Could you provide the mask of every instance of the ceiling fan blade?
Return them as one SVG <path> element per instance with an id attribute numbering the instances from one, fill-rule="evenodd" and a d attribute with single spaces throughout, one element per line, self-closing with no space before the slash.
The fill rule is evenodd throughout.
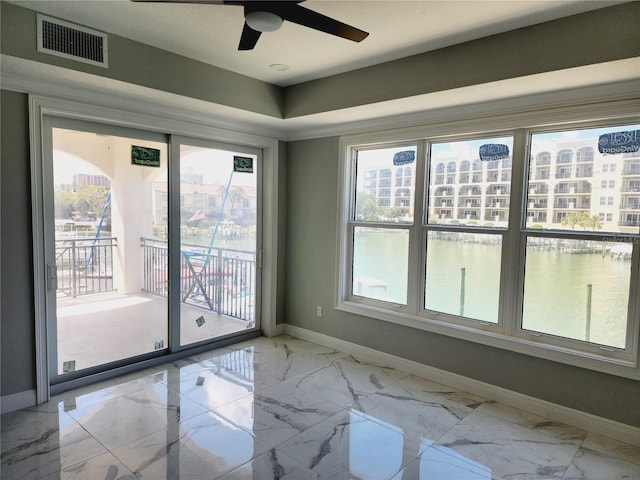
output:
<path id="1" fill-rule="evenodd" d="M 216 5 L 231 4 L 235 4 L 242 5 L 242 3 L 238 1 L 218 0 L 131 0 L 132 2 L 143 3 L 165 3 L 188 4 L 212 4 Z"/>
<path id="2" fill-rule="evenodd" d="M 369 34 L 369 33 L 352 26 L 311 10 L 292 2 L 264 2 L 272 5 L 269 11 L 277 14 L 285 20 L 317 30 L 340 37 L 356 42 L 364 40 Z"/>
<path id="3" fill-rule="evenodd" d="M 245 22 L 242 33 L 239 45 L 238 50 L 252 50 L 255 46 L 257 42 L 261 35 L 261 32 L 254 30 L 250 27 Z"/>

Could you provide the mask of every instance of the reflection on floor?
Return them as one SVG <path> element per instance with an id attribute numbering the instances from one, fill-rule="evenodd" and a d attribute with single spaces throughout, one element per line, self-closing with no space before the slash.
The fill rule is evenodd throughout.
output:
<path id="1" fill-rule="evenodd" d="M 391 479 L 494 480 L 521 479 L 640 479 L 640 448 L 542 418 L 399 371 L 363 362 L 344 353 L 286 336 L 269 339 L 260 338 L 103 383 L 68 392 L 41 406 L 3 415 L 1 437 L 1 479 L 239 479 Z"/>

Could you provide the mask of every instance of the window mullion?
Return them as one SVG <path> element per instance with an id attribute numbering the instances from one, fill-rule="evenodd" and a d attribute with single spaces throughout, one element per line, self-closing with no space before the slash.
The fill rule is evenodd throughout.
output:
<path id="1" fill-rule="evenodd" d="M 514 132 L 514 138 L 512 160 L 512 174 L 508 228 L 505 234 L 502 256 L 502 265 L 500 311 L 499 323 L 507 335 L 513 335 L 520 325 L 523 285 L 524 277 L 522 273 L 524 266 L 524 243 L 527 239 L 520 235 L 520 228 L 523 223 L 524 199 L 524 185 L 526 181 L 527 149 L 527 138 L 525 130 L 519 129 Z"/>
<path id="2" fill-rule="evenodd" d="M 409 250 L 408 287 L 408 306 L 411 312 L 416 313 L 421 310 L 421 289 L 423 289 L 424 265 L 425 260 L 423 244 L 422 225 L 424 217 L 424 210 L 426 203 L 424 197 L 427 191 L 425 186 L 426 180 L 426 141 L 421 141 L 417 143 L 414 200 L 414 217 L 413 224 L 410 231 Z"/>

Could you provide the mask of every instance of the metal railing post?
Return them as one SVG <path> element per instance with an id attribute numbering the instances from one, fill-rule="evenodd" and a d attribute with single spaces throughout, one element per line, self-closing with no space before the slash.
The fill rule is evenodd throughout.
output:
<path id="1" fill-rule="evenodd" d="M 77 285 L 76 262 L 76 240 L 72 240 L 72 266 L 71 264 L 72 272 L 72 297 L 75 298 L 77 297 L 77 291 L 78 293 Z"/>
<path id="2" fill-rule="evenodd" d="M 216 275 L 215 274 L 216 282 L 216 312 L 220 314 L 222 310 L 221 306 L 222 304 L 223 282 L 223 265 L 222 250 L 219 248 L 217 248 Z"/>

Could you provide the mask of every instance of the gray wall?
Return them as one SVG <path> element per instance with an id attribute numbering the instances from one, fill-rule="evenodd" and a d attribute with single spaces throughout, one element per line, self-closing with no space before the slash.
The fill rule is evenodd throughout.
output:
<path id="1" fill-rule="evenodd" d="M 633 2 L 539 24 L 386 63 L 288 87 L 285 92 L 285 118 L 297 117 L 336 109 L 413 96 L 530 75 L 640 56 L 640 31 L 637 20 L 640 16 L 640 2 Z"/>
<path id="2" fill-rule="evenodd" d="M 0 364 L 2 368 L 0 379 L 0 395 L 5 396 L 33 389 L 35 385 L 34 307 L 31 214 L 29 131 L 26 95 L 2 91 L 0 99 L 0 229 L 2 236 L 0 247 Z"/>
<path id="3" fill-rule="evenodd" d="M 108 39 L 109 56 L 108 69 L 37 52 L 36 12 L 16 5 L 0 2 L 0 32 L 2 33 L 1 52 L 7 55 L 80 71 L 91 74 L 219 104 L 259 113 L 278 118 L 282 116 L 283 102 L 283 90 L 279 87 L 239 74 L 200 62 L 111 34 Z"/>
<path id="4" fill-rule="evenodd" d="M 461 85 L 526 74 L 528 71 L 565 68 L 574 64 L 611 60 L 639 54 L 637 21 L 640 11 L 640 2 L 600 10 L 598 15 L 576 16 L 536 30 L 522 29 L 506 35 L 376 67 L 284 89 L 112 35 L 109 70 L 35 53 L 35 12 L 0 1 L 1 53 L 132 83 L 276 117 L 299 115 L 445 89 Z M 640 390 L 637 382 L 525 356 L 332 310 L 334 299 L 337 212 L 338 138 L 292 142 L 280 159 L 279 182 L 280 233 L 286 229 L 286 238 L 277 246 L 281 264 L 286 261 L 286 276 L 278 276 L 276 312 L 279 320 L 291 324 L 564 405 L 640 427 Z M 26 95 L 2 91 L 0 205 L 2 238 L 1 255 L 0 359 L 2 367 L 0 393 L 5 396 L 35 388 L 35 368 L 29 153 Z M 482 59 L 494 58 L 496 53 L 512 51 L 523 47 L 531 54 L 519 68 L 503 61 L 483 73 Z M 547 50 L 531 49 L 535 32 L 543 47 L 552 47 L 553 56 Z M 461 67 L 463 58 L 476 60 L 474 71 Z M 319 319 L 315 316 L 315 305 L 324 305 L 325 315 Z M 439 67 L 448 68 L 449 75 L 432 75 Z M 507 48 L 501 44 L 507 37 L 513 45 Z"/>
<path id="5" fill-rule="evenodd" d="M 109 68 L 106 69 L 36 52 L 36 12 L 0 1 L 0 30 L 2 34 L 1 50 L 3 54 L 71 69 L 130 83 L 280 118 L 295 117 L 501 80 L 640 56 L 640 31 L 637 27 L 637 20 L 640 16 L 640 2 L 631 2 L 535 25 L 386 63 L 283 88 L 114 35 L 109 34 Z"/>
<path id="6" fill-rule="evenodd" d="M 631 425 L 640 427 L 640 387 L 639 382 L 553 362 L 512 352 L 334 310 L 334 288 L 336 279 L 338 162 L 339 156 L 338 137 L 289 142 L 287 181 L 287 240 L 286 323 L 374 349 L 528 395 Z M 324 306 L 324 317 L 318 318 L 315 314 L 316 305 Z"/>

